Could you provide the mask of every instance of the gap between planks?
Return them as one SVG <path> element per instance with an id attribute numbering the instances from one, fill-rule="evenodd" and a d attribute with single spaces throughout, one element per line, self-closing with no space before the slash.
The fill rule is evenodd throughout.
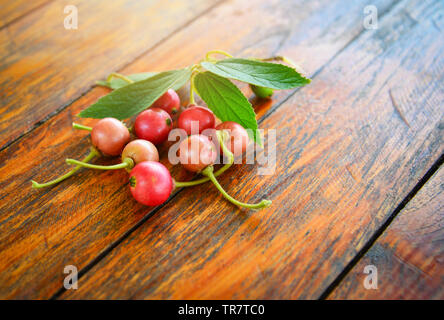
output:
<path id="1" fill-rule="evenodd" d="M 359 33 L 358 33 L 332 56 L 325 64 L 320 67 L 311 75 L 311 79 L 315 78 L 319 74 L 333 61 L 356 40 L 364 34 L 366 30 L 362 29 Z M 275 105 L 270 107 L 265 113 L 261 119 L 257 120 L 258 124 L 262 123 L 266 118 L 276 111 L 279 107 L 290 99 L 297 92 L 304 87 L 299 87 L 290 92 L 291 93 L 280 102 Z M 383 18 L 387 13 L 391 12 L 394 7 L 399 4 L 405 2 L 405 0 L 398 2 L 394 2 L 385 10 L 380 13 L 379 19 Z M 395 107 L 396 111 L 400 112 Z"/>
<path id="2" fill-rule="evenodd" d="M 438 159 L 429 169 L 426 173 L 413 188 L 401 202 L 394 210 L 387 219 L 381 226 L 372 236 L 368 241 L 363 247 L 355 256 L 345 267 L 339 275 L 338 275 L 321 295 L 319 298 L 321 301 L 327 299 L 330 294 L 334 291 L 349 273 L 367 253 L 393 221 L 404 208 L 415 196 L 420 190 L 427 182 L 438 170 L 444 161 L 444 153 Z"/>
<path id="3" fill-rule="evenodd" d="M 402 209 L 427 181 L 439 167 L 438 163 L 444 159 L 444 153 L 439 159 L 427 172 L 424 176 L 390 216 L 386 221 L 381 228 L 377 230 L 364 247 L 350 262 L 346 267 L 318 299 L 323 299 L 334 290 L 334 289 L 374 243 L 389 225 L 396 216 Z M 83 268 L 78 272 L 78 280 L 111 252 L 115 248 L 127 238 L 142 225 L 165 206 L 181 192 L 183 187 L 170 197 L 167 201 L 150 212 L 98 255 L 94 258 Z M 355 41 L 368 31 L 363 28 L 357 34 L 340 49 L 325 63 L 315 71 L 311 77 L 312 80 L 340 54 Z M 301 89 L 301 87 L 295 89 L 284 99 L 271 108 L 258 120 L 258 124 L 260 124 Z M 404 4 L 405 0 L 392 3 L 387 9 L 380 13 L 379 20 L 388 14 L 398 5 Z M 57 300 L 66 290 L 62 285 L 50 298 L 50 300 Z M 51 117 L 58 113 L 87 93 L 91 90 L 91 88 L 73 101 L 49 116 Z M 196 18 L 202 16 L 216 7 L 226 0 L 222 0 L 217 3 L 200 14 Z M 122 69 L 145 54 L 152 50 L 153 46 L 137 57 L 125 65 Z M 182 28 L 192 24 L 193 19 L 170 33 L 174 34 Z M 166 37 L 159 41 L 156 45 L 163 43 L 168 38 Z M 23 135 L 14 141 L 14 142 L 23 137 Z M 33 127 L 29 132 L 37 127 Z"/>
<path id="4" fill-rule="evenodd" d="M 54 0 L 49 0 L 45 2 L 40 4 L 35 7 L 32 8 L 28 11 L 14 18 L 0 27 L 0 30 L 7 28 L 18 21 L 32 13 L 42 8 L 47 5 Z"/>

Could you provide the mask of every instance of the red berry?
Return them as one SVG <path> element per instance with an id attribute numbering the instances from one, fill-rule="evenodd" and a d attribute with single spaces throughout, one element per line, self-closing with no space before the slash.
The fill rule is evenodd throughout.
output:
<path id="1" fill-rule="evenodd" d="M 140 113 L 137 117 L 134 124 L 135 133 L 138 138 L 150 141 L 154 144 L 160 144 L 167 140 L 168 135 L 172 128 L 172 120 L 169 114 L 165 111 L 159 108 L 151 108 Z"/>
<path id="2" fill-rule="evenodd" d="M 124 147 L 130 139 L 129 131 L 125 125 L 120 121 L 114 118 L 104 118 L 97 122 L 94 126 L 91 132 L 91 136 L 92 144 L 101 152 L 105 155 L 114 156 L 120 155 Z"/>
<path id="3" fill-rule="evenodd" d="M 131 158 L 134 162 L 135 165 L 144 161 L 159 161 L 159 156 L 157 148 L 149 141 L 141 139 L 136 140 L 132 141 L 126 145 L 122 152 L 122 162 L 126 158 Z"/>
<path id="4" fill-rule="evenodd" d="M 158 162 L 150 161 L 145 161 L 136 165 L 130 172 L 130 190 L 134 198 L 139 202 L 145 205 L 152 206 L 160 205 L 166 201 L 170 195 L 173 189 L 173 181 L 169 171 L 164 165 Z"/>
<path id="5" fill-rule="evenodd" d="M 191 135 L 181 142 L 179 148 L 179 159 L 181 164 L 188 170 L 194 172 L 198 172 L 211 165 L 215 162 L 217 156 L 217 152 L 214 144 L 210 140 L 207 136 L 203 135 Z"/>
<path id="6" fill-rule="evenodd" d="M 164 110 L 169 114 L 172 115 L 178 112 L 180 108 L 180 99 L 178 95 L 173 89 L 169 89 L 167 92 L 162 95 L 159 99 L 155 101 L 151 107 L 152 108 L 160 108 Z"/>
<path id="7" fill-rule="evenodd" d="M 202 133 L 202 131 L 206 129 L 210 129 L 215 127 L 215 118 L 213 112 L 207 108 L 199 106 L 195 106 L 193 105 L 182 112 L 179 117 L 178 122 L 178 127 L 186 131 L 188 135 L 194 134 L 198 134 Z M 198 132 L 192 132 L 192 129 L 196 130 Z"/>
<path id="8" fill-rule="evenodd" d="M 224 142 L 227 147 L 235 156 L 242 155 L 245 151 L 249 143 L 249 139 L 247 131 L 239 124 L 231 121 L 227 121 L 220 124 L 216 127 L 216 130 L 226 130 L 229 134 L 229 139 Z"/>

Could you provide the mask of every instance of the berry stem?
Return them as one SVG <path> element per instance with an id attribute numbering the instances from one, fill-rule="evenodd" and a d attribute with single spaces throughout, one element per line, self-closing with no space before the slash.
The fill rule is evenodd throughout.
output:
<path id="1" fill-rule="evenodd" d="M 77 166 L 64 175 L 58 178 L 45 183 L 38 183 L 35 181 L 31 180 L 32 184 L 32 187 L 36 189 L 38 188 L 42 188 L 54 185 L 70 177 L 71 176 L 81 168 L 80 166 Z M 89 154 L 81 161 L 86 162 L 87 162 L 94 158 L 96 156 L 100 155 L 98 151 L 93 147 L 91 147 L 90 150 Z"/>
<path id="2" fill-rule="evenodd" d="M 226 52 L 222 50 L 211 50 L 206 53 L 205 59 L 208 61 L 212 60 L 212 58 L 210 56 L 214 54 L 220 54 L 225 56 L 229 58 L 232 58 L 233 56 Z"/>
<path id="3" fill-rule="evenodd" d="M 252 209 L 259 209 L 270 206 L 272 201 L 264 199 L 260 202 L 255 204 L 250 204 L 241 202 L 235 199 L 228 194 L 222 187 L 218 182 L 213 172 L 213 166 L 207 166 L 202 172 L 202 174 L 206 175 L 213 183 L 226 199 L 232 203 L 238 206 L 247 208 Z"/>
<path id="4" fill-rule="evenodd" d="M 210 181 L 210 179 L 209 177 L 205 177 L 200 179 L 191 181 L 183 182 L 174 181 L 175 186 L 176 188 L 185 187 L 189 187 L 197 185 Z M 234 160 L 230 160 L 230 162 L 226 164 L 221 168 L 217 171 L 213 173 L 215 177 L 219 176 L 228 169 L 232 165 Z"/>
<path id="5" fill-rule="evenodd" d="M 106 81 L 109 83 L 112 79 L 113 78 L 119 78 L 129 83 L 133 83 L 134 81 L 124 75 L 119 73 L 113 72 L 108 76 Z"/>
<path id="6" fill-rule="evenodd" d="M 93 169 L 106 170 L 112 170 L 121 169 L 125 168 L 130 169 L 134 167 L 134 161 L 130 158 L 125 158 L 122 163 L 117 164 L 113 165 L 107 165 L 109 166 L 91 164 L 83 161 L 79 161 L 74 159 L 66 159 L 66 163 L 70 165 L 76 165 L 82 167 Z"/>
<path id="7" fill-rule="evenodd" d="M 189 100 L 190 104 L 195 104 L 195 99 L 194 95 L 195 91 L 195 85 L 194 80 L 196 73 L 194 73 L 191 75 L 190 82 L 190 98 Z"/>
<path id="8" fill-rule="evenodd" d="M 228 159 L 228 163 L 227 163 L 217 171 L 213 173 L 215 177 L 216 177 L 220 175 L 226 171 L 228 169 L 229 169 L 234 162 L 234 156 L 231 152 L 226 146 L 224 142 L 227 133 L 225 131 L 221 131 L 217 130 L 216 133 L 220 146 L 222 147 L 223 153 Z M 175 186 L 176 188 L 183 187 L 188 187 L 198 185 L 209 181 L 211 180 L 207 177 L 201 179 L 185 182 L 180 182 L 174 181 Z"/>
<path id="9" fill-rule="evenodd" d="M 92 131 L 92 127 L 81 125 L 82 124 L 73 123 L 72 125 L 74 129 L 84 130 L 91 131 Z"/>

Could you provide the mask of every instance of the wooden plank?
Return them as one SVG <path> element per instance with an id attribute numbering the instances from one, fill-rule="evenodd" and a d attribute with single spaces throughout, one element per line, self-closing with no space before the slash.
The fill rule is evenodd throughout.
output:
<path id="1" fill-rule="evenodd" d="M 71 264 L 82 269 L 99 254 L 105 251 L 107 247 L 153 212 L 153 208 L 139 206 L 132 200 L 127 189 L 125 172 L 103 172 L 83 171 L 73 178 L 51 189 L 36 192 L 29 189 L 29 179 L 40 181 L 53 178 L 65 172 L 64 158 L 69 157 L 79 158 L 88 151 L 89 143 L 84 132 L 76 132 L 71 129 L 71 123 L 78 112 L 108 91 L 102 88 L 95 88 L 58 115 L 0 153 L 0 255 L 0 297 L 9 298 L 47 298 L 62 286 L 64 265 Z M 190 64 L 200 59 L 206 50 L 220 48 L 246 56 L 252 55 L 267 56 L 274 53 L 289 54 L 303 64 L 309 73 L 315 72 L 361 31 L 362 8 L 367 1 L 355 1 L 353 6 L 347 5 L 350 15 L 346 16 L 342 14 L 345 5 L 343 1 L 273 1 L 249 2 L 239 0 L 228 4 L 223 4 L 199 19 L 123 70 L 123 73 L 170 69 Z M 191 178 L 179 167 L 175 167 L 172 174 L 177 178 L 183 180 Z M 383 13 L 394 2 L 390 1 L 375 2 Z M 287 98 L 290 92 L 286 91 L 276 95 L 275 106 Z M 270 107 L 270 103 L 258 105 L 258 115 L 264 115 Z M 101 160 L 97 163 L 109 163 L 116 160 Z M 327 34 L 334 26 L 335 36 Z"/>
<path id="2" fill-rule="evenodd" d="M 444 234 L 444 168 L 441 167 L 397 216 L 389 227 L 328 298 L 333 299 L 444 299 L 444 248 L 443 244 Z M 369 274 L 363 274 L 364 268 L 369 265 L 377 267 L 377 289 L 365 289 L 364 284 L 365 277 Z"/>
<path id="3" fill-rule="evenodd" d="M 52 0 L 33 0 L 35 1 L 18 0 L 12 1 L 4 0 L 0 2 L 0 28 L 2 28 L 16 20 L 20 19 L 20 18 L 36 9 L 47 3 Z"/>
<path id="4" fill-rule="evenodd" d="M 273 199 L 272 207 L 256 212 L 242 211 L 228 203 L 209 185 L 192 188 L 184 191 L 117 246 L 80 279 L 78 290 L 67 290 L 61 298 L 106 298 L 235 299 L 317 298 L 338 275 L 444 150 L 442 137 L 443 115 L 444 45 L 435 39 L 442 37 L 443 23 L 444 4 L 440 1 L 417 1 L 403 1 L 379 21 L 379 29 L 365 33 L 344 50 L 314 78 L 312 84 L 300 90 L 261 123 L 261 128 L 278 129 L 276 146 L 277 162 L 275 174 L 268 176 L 257 175 L 257 166 L 237 166 L 219 180 L 233 196 L 252 203 L 264 197 Z M 389 88 L 398 106 L 396 111 L 389 97 Z M 408 127 L 399 116 L 399 110 L 408 122 Z"/>
<path id="5" fill-rule="evenodd" d="M 111 72 L 127 64 L 151 47 L 216 3 L 218 0 L 168 1 L 136 1 L 132 0 L 98 1 L 77 0 L 69 2 L 78 8 L 78 30 L 68 30 L 64 29 L 64 18 L 68 15 L 63 13 L 65 3 L 56 1 L 44 6 L 21 19 L 7 28 L 0 30 L 0 96 L 2 100 L 0 112 L 0 148 L 27 132 L 71 102 L 91 87 L 97 79 L 105 77 Z"/>

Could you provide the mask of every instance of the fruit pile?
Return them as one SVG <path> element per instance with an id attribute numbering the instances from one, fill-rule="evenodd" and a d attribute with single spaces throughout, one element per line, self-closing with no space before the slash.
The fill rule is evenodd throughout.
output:
<path id="1" fill-rule="evenodd" d="M 227 170 L 233 163 L 235 157 L 242 156 L 251 140 L 261 145 L 261 139 L 257 132 L 257 124 L 252 106 L 241 92 L 228 78 L 248 82 L 258 98 L 269 98 L 275 89 L 286 89 L 306 84 L 310 81 L 299 74 L 295 69 L 282 64 L 266 62 L 272 60 L 279 60 L 289 63 L 287 58 L 277 57 L 266 59 L 235 59 L 225 52 L 217 50 L 207 53 L 206 58 L 194 65 L 184 69 L 157 73 L 143 73 L 126 76 L 115 73 L 111 74 L 107 80 L 98 83 L 115 90 L 81 112 L 78 116 L 101 119 L 91 128 L 74 122 L 73 128 L 91 131 L 91 152 L 81 161 L 66 158 L 66 163 L 75 167 L 68 173 L 54 180 L 44 183 L 31 182 L 34 188 L 41 188 L 51 186 L 71 176 L 82 167 L 105 170 L 126 169 L 129 173 L 129 188 L 135 200 L 145 205 L 154 206 L 165 203 L 175 188 L 188 187 L 211 181 L 227 200 L 238 206 L 253 209 L 259 209 L 270 205 L 271 201 L 263 200 L 255 204 L 243 203 L 233 198 L 221 187 L 216 178 Z M 179 130 L 178 157 L 180 163 L 186 170 L 204 175 L 200 179 L 184 182 L 175 181 L 166 167 L 159 162 L 158 147 L 170 140 L 173 128 Z M 96 156 L 121 156 L 121 163 L 107 166 L 88 163 Z M 177 90 L 190 80 L 190 100 L 186 109 L 182 109 Z M 195 103 L 194 96 L 196 92 L 208 106 L 200 106 Z M 137 115 L 130 129 L 121 121 Z M 224 165 L 215 171 L 213 166 L 222 156 Z M 213 54 L 222 54 L 229 58 L 219 60 L 213 58 Z"/>

